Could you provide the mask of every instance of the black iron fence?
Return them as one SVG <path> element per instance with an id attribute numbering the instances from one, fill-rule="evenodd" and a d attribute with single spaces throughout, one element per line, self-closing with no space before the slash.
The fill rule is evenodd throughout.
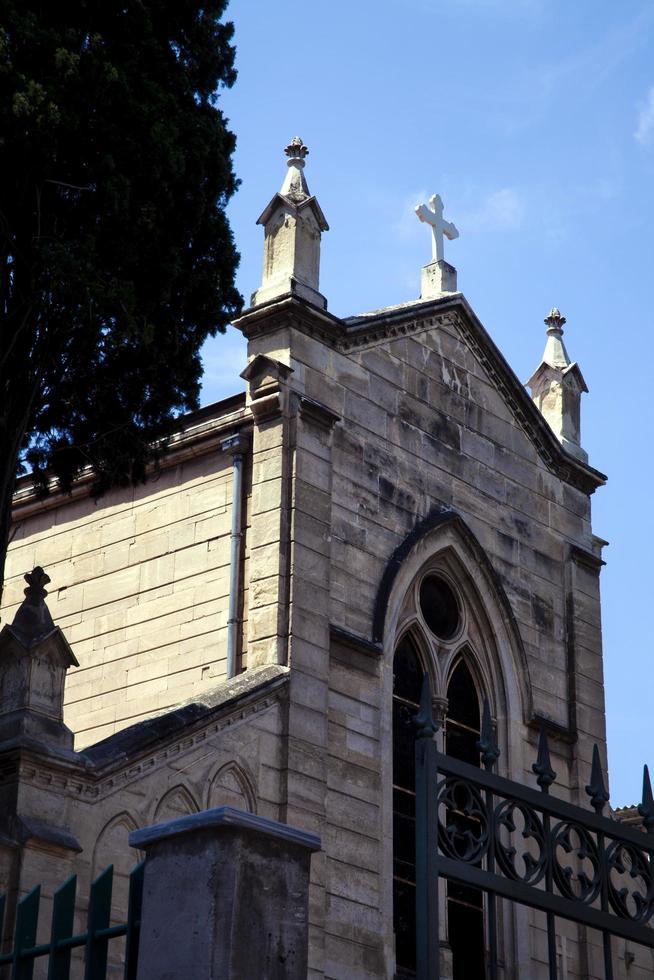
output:
<path id="1" fill-rule="evenodd" d="M 586 789 L 594 812 L 548 795 L 557 774 L 551 768 L 547 736 L 541 727 L 537 760 L 532 766 L 540 790 L 498 776 L 492 771 L 499 756 L 487 702 L 484 708 L 479 751 L 484 770 L 438 752 L 431 709 L 431 693 L 427 676 L 423 686 L 416 747 L 416 860 L 417 980 L 439 980 L 439 877 L 484 891 L 487 934 L 487 978 L 494 980 L 498 977 L 498 931 L 496 905 L 498 897 L 545 912 L 547 927 L 547 954 L 550 980 L 557 980 L 556 916 L 599 930 L 602 937 L 605 979 L 613 980 L 612 938 L 618 936 L 654 950 L 654 804 L 648 771 L 644 768 L 643 799 L 639 809 L 644 830 L 601 816 L 608 799 L 597 750 L 594 746 L 590 781 Z"/>
<path id="2" fill-rule="evenodd" d="M 0 976 L 14 980 L 31 980 L 36 960 L 46 956 L 48 965 L 47 980 L 70 980 L 72 950 L 79 948 L 84 949 L 84 980 L 106 980 L 109 940 L 125 937 L 124 980 L 135 980 L 136 976 L 143 883 L 144 861 L 134 868 L 130 876 L 127 922 L 110 926 L 113 879 L 113 866 L 110 866 L 95 879 L 90 888 L 86 932 L 74 934 L 75 901 L 77 881 L 76 876 L 70 877 L 54 894 L 49 941 L 42 943 L 36 943 L 41 895 L 40 886 L 35 887 L 17 904 L 12 951 L 0 955 Z M 0 898 L 0 930 L 4 924 L 6 895 Z"/>

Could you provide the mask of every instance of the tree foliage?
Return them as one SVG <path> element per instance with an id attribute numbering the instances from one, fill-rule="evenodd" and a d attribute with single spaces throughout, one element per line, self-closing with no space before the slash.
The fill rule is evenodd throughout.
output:
<path id="1" fill-rule="evenodd" d="M 21 455 L 38 479 L 54 474 L 65 488 L 88 465 L 95 474 L 97 491 L 144 478 L 153 441 L 167 432 L 176 414 L 197 406 L 201 371 L 199 349 L 207 336 L 223 330 L 242 302 L 233 285 L 238 258 L 223 208 L 236 187 L 231 161 L 235 141 L 216 103 L 219 86 L 231 86 L 235 79 L 232 25 L 222 21 L 226 0 L 41 0 L 0 0 L 0 583 L 8 529 L 10 500 Z"/>

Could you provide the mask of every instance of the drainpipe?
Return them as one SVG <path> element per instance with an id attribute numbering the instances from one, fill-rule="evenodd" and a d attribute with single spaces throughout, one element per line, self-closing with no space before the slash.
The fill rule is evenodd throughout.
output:
<path id="1" fill-rule="evenodd" d="M 236 673 L 237 636 L 239 599 L 242 526 L 242 487 L 243 465 L 243 438 L 238 434 L 223 441 L 220 448 L 225 452 L 230 452 L 232 456 L 232 514 L 230 544 L 230 575 L 227 632 L 227 678 L 233 678 Z"/>

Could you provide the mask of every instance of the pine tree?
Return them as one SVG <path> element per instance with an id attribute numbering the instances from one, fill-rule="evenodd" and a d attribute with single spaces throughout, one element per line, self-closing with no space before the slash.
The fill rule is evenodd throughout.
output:
<path id="1" fill-rule="evenodd" d="M 226 0 L 42 0 L 0 0 L 0 584 L 3 574 L 16 474 L 27 465 L 42 487 L 54 477 L 65 490 L 85 467 L 94 474 L 94 492 L 141 480 L 176 415 L 197 406 L 201 373 L 200 348 L 208 336 L 222 330 L 242 304 L 233 282 L 238 260 L 224 207 L 238 185 L 230 163 L 235 141 L 217 104 L 218 89 L 235 82 L 233 25 L 222 21 Z"/>

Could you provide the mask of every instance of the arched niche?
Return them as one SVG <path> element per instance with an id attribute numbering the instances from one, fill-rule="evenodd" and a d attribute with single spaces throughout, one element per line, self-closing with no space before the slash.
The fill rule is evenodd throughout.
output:
<path id="1" fill-rule="evenodd" d="M 212 808 L 227 805 L 256 814 L 256 797 L 253 779 L 239 763 L 232 761 L 220 766 L 208 783 L 207 807 Z"/>
<path id="2" fill-rule="evenodd" d="M 182 784 L 170 788 L 161 798 L 156 807 L 153 818 L 154 823 L 166 822 L 199 811 L 199 807 L 190 790 Z"/>
<path id="3" fill-rule="evenodd" d="M 93 851 L 92 866 L 92 881 L 110 865 L 113 865 L 113 881 L 111 911 L 111 924 L 119 924 L 126 921 L 129 891 L 129 879 L 130 873 L 143 857 L 142 853 L 129 846 L 129 834 L 138 828 L 136 821 L 128 812 L 124 811 L 112 817 L 104 826 L 99 834 Z M 110 970 L 115 969 L 120 964 L 123 953 L 124 940 L 113 940 L 110 946 Z"/>

